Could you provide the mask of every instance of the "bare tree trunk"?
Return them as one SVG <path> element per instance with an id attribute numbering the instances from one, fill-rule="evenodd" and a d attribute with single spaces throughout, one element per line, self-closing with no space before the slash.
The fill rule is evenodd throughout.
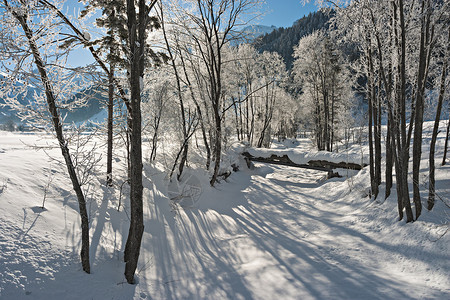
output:
<path id="1" fill-rule="evenodd" d="M 250 113 L 249 115 L 250 109 L 249 107 L 250 105 L 251 98 L 247 101 L 246 102 L 246 106 L 245 117 L 246 115 L 245 124 L 245 133 L 247 137 L 247 142 L 250 142 L 250 138 L 249 119 Z M 247 87 L 248 89 L 248 84 Z"/>
<path id="2" fill-rule="evenodd" d="M 236 132 L 238 140 L 239 141 L 241 141 L 240 133 L 239 120 L 239 116 L 237 104 L 234 98 L 232 99 L 233 103 L 234 110 L 235 116 Z"/>
<path id="3" fill-rule="evenodd" d="M 336 103 L 334 88 L 334 83 L 333 85 L 333 90 L 331 104 L 331 118 L 330 123 L 331 127 L 330 130 L 330 134 L 331 142 L 330 140 L 331 147 L 330 151 L 332 152 L 334 150 L 333 147 L 334 142 L 335 138 L 335 125 L 334 127 L 335 119 L 335 109 Z M 337 144 L 338 145 L 336 142 L 336 151 L 339 151 Z"/>
<path id="4" fill-rule="evenodd" d="M 428 68 L 431 55 L 431 47 L 430 43 L 433 38 L 434 29 L 433 25 L 430 29 L 430 23 L 431 13 L 430 2 L 427 0 L 422 0 L 422 21 L 421 36 L 419 54 L 419 67 L 417 81 L 417 88 L 415 112 L 415 124 L 413 148 L 413 198 L 415 206 L 416 218 L 417 220 L 421 214 L 422 208 L 419 185 L 420 183 L 420 165 L 422 150 L 423 118 L 424 110 L 424 103 L 426 82 L 428 75 Z"/>
<path id="5" fill-rule="evenodd" d="M 396 44 L 399 57 L 397 70 L 399 83 L 396 93 L 396 111 L 395 124 L 396 130 L 394 140 L 396 149 L 395 158 L 397 193 L 399 204 L 399 213 L 401 220 L 404 212 L 400 211 L 404 208 L 406 213 L 407 218 L 406 222 L 410 222 L 414 221 L 409 197 L 408 182 L 409 143 L 409 136 L 406 130 L 406 27 L 404 17 L 404 7 L 403 0 L 393 1 L 394 9 L 394 15 L 395 21 L 399 20 L 399 27 L 400 31 L 399 34 L 395 28 Z"/>
<path id="6" fill-rule="evenodd" d="M 85 199 L 75 170 L 67 143 L 63 133 L 63 128 L 60 117 L 51 83 L 46 70 L 37 45 L 35 41 L 36 37 L 28 25 L 28 16 L 25 14 L 19 14 L 13 9 L 11 9 L 11 13 L 19 22 L 24 31 L 34 59 L 35 63 L 40 75 L 41 80 L 44 86 L 47 103 L 49 112 L 52 118 L 53 125 L 60 148 L 63 155 L 72 185 L 77 197 L 81 219 L 82 238 L 81 251 L 80 255 L 83 270 L 87 273 L 90 273 L 89 246 L 89 222 Z M 9 8 L 8 4 L 5 0 L 5 6 Z"/>
<path id="7" fill-rule="evenodd" d="M 125 129 L 125 133 L 126 141 L 125 139 L 126 147 L 126 152 L 127 158 L 126 156 L 127 162 L 127 179 L 128 183 L 130 182 L 131 174 L 131 128 L 132 126 L 130 122 L 131 120 L 130 111 L 127 111 L 127 126 Z"/>
<path id="8" fill-rule="evenodd" d="M 373 86 L 374 85 L 373 78 L 374 78 L 373 73 L 372 52 L 370 48 L 371 44 L 370 38 L 368 36 L 367 41 L 367 62 L 368 66 L 367 81 L 367 87 L 368 109 L 368 120 L 369 158 L 370 175 L 371 193 L 371 198 L 375 193 L 377 188 L 375 178 L 375 170 L 373 136 L 373 112 L 374 102 L 373 104 L 375 90 Z"/>
<path id="9" fill-rule="evenodd" d="M 154 120 L 154 133 L 152 139 L 152 147 L 150 157 L 150 161 L 154 161 L 156 160 L 157 148 L 158 144 L 159 128 L 163 110 L 163 98 L 166 92 L 165 91 L 165 87 L 163 92 L 162 90 L 163 95 L 160 95 L 159 107 L 156 118 Z"/>
<path id="10" fill-rule="evenodd" d="M 269 98 L 271 98 L 269 94 L 269 84 L 266 83 L 266 86 L 265 91 L 266 89 L 265 109 L 263 127 L 261 131 L 260 136 L 258 140 L 257 147 L 260 148 L 263 146 L 264 139 L 265 139 L 267 129 L 269 128 L 270 123 L 272 119 L 272 107 L 273 107 L 270 103 Z"/>
<path id="11" fill-rule="evenodd" d="M 187 160 L 188 151 L 189 147 L 189 143 L 187 139 L 185 145 L 183 148 L 183 149 L 179 166 L 179 170 L 177 176 L 177 180 L 179 181 L 183 172 L 183 170 Z"/>
<path id="12" fill-rule="evenodd" d="M 130 72 L 129 79 L 130 83 L 131 129 L 131 138 L 130 136 L 131 151 L 130 204 L 130 226 L 124 254 L 125 268 L 125 277 L 128 283 L 132 284 L 135 282 L 134 277 L 139 257 L 142 238 L 144 230 L 143 213 L 143 193 L 142 172 L 143 166 L 142 162 L 141 133 L 141 89 L 140 84 L 143 77 L 144 69 L 144 50 L 146 42 L 146 29 L 149 22 L 149 13 L 152 7 L 156 4 L 156 0 L 152 1 L 148 7 L 145 0 L 139 0 L 138 4 L 139 12 L 137 16 L 134 0 L 127 0 L 126 6 L 127 11 L 128 44 L 130 51 Z"/>
<path id="13" fill-rule="evenodd" d="M 446 131 L 446 136 L 444 148 L 444 151 L 442 163 L 441 165 L 444 166 L 446 164 L 446 160 L 448 148 L 448 142 L 450 134 L 450 118 L 449 118 Z"/>
<path id="14" fill-rule="evenodd" d="M 329 101 L 328 96 L 328 92 L 327 88 L 324 83 L 323 86 L 323 106 L 323 111 L 324 115 L 323 124 L 323 144 L 324 150 L 330 151 L 329 142 L 329 107 L 328 103 Z"/>
<path id="15" fill-rule="evenodd" d="M 375 174 L 376 190 L 374 196 L 375 200 L 379 193 L 379 187 L 381 184 L 381 96 L 379 92 L 376 98 L 377 102 L 374 108 L 374 132 L 375 154 Z M 381 79 L 379 82 L 379 90 L 381 90 Z"/>
<path id="16" fill-rule="evenodd" d="M 399 166 L 399 159 L 397 151 L 396 139 L 392 137 L 392 144 L 394 164 L 396 173 L 396 180 L 397 188 L 396 186 L 397 198 L 397 202 L 399 218 L 399 221 L 403 219 L 403 209 L 404 205 L 403 202 L 402 191 L 400 187 L 398 182 L 401 177 L 401 169 Z M 393 135 L 396 135 L 396 132 L 393 132 Z"/>
<path id="17" fill-rule="evenodd" d="M 374 157 L 373 136 L 373 110 L 372 95 L 371 91 L 372 91 L 371 83 L 368 83 L 368 91 L 369 89 L 368 96 L 368 132 L 369 138 L 368 136 L 369 142 L 369 161 L 370 173 L 371 193 L 371 197 L 375 194 L 376 186 L 375 180 L 374 163 Z M 370 82 L 371 79 L 367 80 Z"/>
<path id="18" fill-rule="evenodd" d="M 107 133 L 107 185 L 112 186 L 112 168 L 113 146 L 113 117 L 114 95 L 114 68 L 111 64 L 110 68 L 110 72 L 108 75 L 108 104 Z"/>
<path id="19" fill-rule="evenodd" d="M 196 107 L 201 128 L 203 140 L 206 152 L 206 169 L 209 170 L 211 161 L 211 152 L 210 145 L 208 141 L 208 135 L 207 135 L 205 126 L 203 116 L 200 105 L 199 105 L 197 101 L 194 100 Z M 193 95 L 192 93 L 193 100 L 194 99 L 195 99 Z"/>
<path id="20" fill-rule="evenodd" d="M 405 209 L 407 217 L 407 222 L 411 222 L 414 220 L 409 197 L 408 182 L 408 173 L 409 151 L 409 140 L 406 131 L 406 59 L 406 27 L 404 17 L 404 7 L 403 0 L 399 0 L 399 16 L 401 32 L 400 33 L 400 47 L 401 51 L 400 60 L 400 98 L 400 116 L 401 122 L 400 127 L 401 137 L 398 141 L 402 143 L 399 151 L 401 158 L 399 161 L 399 166 L 401 167 L 400 178 L 397 182 L 400 186 L 403 205 Z"/>
<path id="21" fill-rule="evenodd" d="M 206 169 L 208 170 L 210 169 L 211 159 L 211 150 L 208 141 L 208 136 L 207 136 L 205 128 L 204 123 L 205 122 L 201 121 L 201 125 L 203 140 L 205 145 L 206 151 Z"/>
<path id="22" fill-rule="evenodd" d="M 222 138 L 222 128 L 221 119 L 219 115 L 218 108 L 214 109 L 215 125 L 214 148 L 213 153 L 214 161 L 215 165 L 214 166 L 213 175 L 210 181 L 210 186 L 214 186 L 215 182 L 216 182 L 219 171 L 220 165 L 222 146 L 221 140 Z"/>
<path id="23" fill-rule="evenodd" d="M 392 172 L 393 166 L 393 155 L 392 134 L 392 129 L 391 127 L 392 121 L 389 115 L 388 120 L 387 128 L 386 143 L 386 161 L 385 180 L 386 184 L 385 191 L 385 199 L 386 199 L 390 196 L 391 190 L 393 183 L 393 176 Z"/>
<path id="24" fill-rule="evenodd" d="M 321 151 L 325 150 L 323 140 L 323 130 L 322 125 L 321 110 L 319 102 L 319 100 L 317 97 L 316 102 L 316 107 L 315 124 L 316 128 L 315 131 L 317 147 L 318 150 Z"/>
<path id="25" fill-rule="evenodd" d="M 445 90 L 445 84 L 447 73 L 448 58 L 450 51 L 450 29 L 448 33 L 447 51 L 444 56 L 444 60 L 442 68 L 440 88 L 439 92 L 437 109 L 435 119 L 432 136 L 430 144 L 429 161 L 429 192 L 427 204 L 427 209 L 431 211 L 434 206 L 435 200 L 435 149 L 436 141 L 438 133 L 440 117 L 441 113 L 444 96 Z"/>
<path id="26" fill-rule="evenodd" d="M 252 95 L 249 100 L 250 100 L 250 118 L 251 116 L 250 126 L 247 134 L 248 136 L 248 141 L 250 144 L 250 146 L 253 145 L 254 128 L 255 120 L 255 112 L 253 95 Z M 252 91 L 251 84 L 249 90 Z M 247 115 L 249 113 L 248 111 Z"/>
<path id="27" fill-rule="evenodd" d="M 382 85 L 384 85 L 387 107 L 388 105 L 388 119 L 386 143 L 386 171 L 385 175 L 386 183 L 385 199 L 390 196 L 393 180 L 392 175 L 393 161 L 398 162 L 398 155 L 394 160 L 393 153 L 396 151 L 395 142 L 396 133 L 398 128 L 398 114 L 396 119 L 394 119 L 394 114 L 398 111 L 394 111 L 392 105 L 392 75 L 393 75 L 391 62 L 389 66 L 390 71 L 387 78 L 384 65 L 383 50 L 382 44 L 379 32 L 377 30 L 375 34 L 377 45 L 377 50 L 379 61 L 379 72 L 381 77 L 378 81 L 378 93 L 376 99 L 376 103 L 374 107 L 374 115 L 375 151 L 375 155 L 374 180 L 376 185 L 375 198 L 377 197 L 381 183 L 381 123 L 382 109 L 381 105 L 382 95 Z M 394 32 L 391 32 L 389 42 L 391 46 L 395 43 L 398 47 L 398 37 L 397 30 L 395 27 Z M 396 26 L 396 5 L 393 1 L 394 18 L 392 20 L 392 27 Z M 376 27 L 376 21 L 372 11 L 370 10 L 373 27 Z M 399 85 L 397 83 L 397 92 L 395 100 L 398 101 L 400 98 L 398 94 Z M 398 102 L 394 105 L 398 108 Z M 402 213 L 400 213 L 400 220 L 402 217 Z M 399 209 L 403 206 L 399 205 Z"/>
<path id="28" fill-rule="evenodd" d="M 240 139 L 238 140 L 243 141 L 244 139 L 244 135 L 243 118 L 243 114 L 242 107 L 243 107 L 240 103 L 239 108 L 239 119 L 240 135 Z M 248 104 L 248 99 L 246 101 Z"/>

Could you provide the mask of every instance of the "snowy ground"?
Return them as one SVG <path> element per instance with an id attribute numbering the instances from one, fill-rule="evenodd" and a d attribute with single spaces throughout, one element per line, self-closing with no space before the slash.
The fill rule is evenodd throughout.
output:
<path id="1" fill-rule="evenodd" d="M 127 203 L 117 212 L 119 199 L 125 200 L 118 187 L 104 188 L 103 175 L 93 179 L 87 187 L 88 204 L 91 220 L 91 253 L 92 275 L 83 274 L 79 260 L 80 226 L 76 201 L 63 167 L 50 159 L 43 151 L 37 151 L 22 144 L 47 144 L 48 136 L 35 134 L 25 135 L 0 132 L 0 299 L 301 299 L 450 299 L 450 236 L 448 232 L 450 209 L 444 203 L 450 204 L 450 165 L 437 167 L 437 190 L 440 198 L 432 212 L 425 211 L 418 221 L 410 224 L 397 221 L 396 200 L 394 196 L 385 201 L 381 199 L 374 201 L 368 198 L 368 172 L 367 167 L 351 178 L 335 178 L 325 182 L 323 172 L 303 169 L 257 164 L 255 170 L 247 170 L 243 162 L 240 170 L 214 188 L 208 187 L 208 176 L 197 170 L 187 172 L 180 186 L 167 182 L 157 167 L 144 166 L 145 230 L 137 275 L 138 285 L 127 285 L 123 277 L 122 252 L 128 230 Z M 59 149 L 47 150 L 57 158 Z M 425 159 L 422 172 L 426 177 L 427 164 Z M 45 209 L 40 208 L 45 193 L 46 197 Z M 436 146 L 442 150 L 442 137 Z M 439 149 L 436 156 L 443 157 Z"/>

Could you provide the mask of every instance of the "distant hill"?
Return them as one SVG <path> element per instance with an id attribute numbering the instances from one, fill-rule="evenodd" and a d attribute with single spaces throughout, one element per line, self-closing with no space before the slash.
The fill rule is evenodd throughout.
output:
<path id="1" fill-rule="evenodd" d="M 266 34 L 268 34 L 272 32 L 277 29 L 277 27 L 272 25 L 273 26 L 257 25 L 248 25 L 250 26 L 246 26 L 242 31 L 247 34 L 249 38 L 253 41 L 257 38 Z"/>
<path id="2" fill-rule="evenodd" d="M 251 44 L 252 43 L 259 37 L 272 32 L 273 31 L 277 29 L 277 27 L 276 26 L 254 25 L 250 25 L 245 27 L 244 28 L 233 35 L 230 41 L 230 45 L 233 46 L 237 46 L 240 44 L 247 43 Z"/>
<path id="3" fill-rule="evenodd" d="M 311 33 L 316 30 L 324 28 L 328 30 L 328 22 L 334 13 L 332 10 L 322 10 L 310 14 L 294 22 L 294 23 L 291 27 L 285 28 L 281 27 L 263 35 L 256 39 L 253 43 L 257 50 L 261 52 L 266 51 L 279 53 L 283 58 L 288 69 L 292 68 L 293 59 L 292 55 L 294 46 L 296 46 L 301 38 Z"/>
<path id="4" fill-rule="evenodd" d="M 60 112 L 65 119 L 66 124 L 74 122 L 76 123 L 85 121 L 91 118 L 101 112 L 103 108 L 102 107 L 106 100 L 105 96 L 102 93 L 97 87 L 91 87 L 77 93 L 71 98 L 74 100 L 84 96 L 90 97 L 89 98 L 86 106 L 74 110 L 70 112 L 63 109 Z M 0 97 L 0 124 L 4 124 L 11 121 L 18 124 L 21 123 L 20 119 L 17 117 L 16 112 L 8 107 L 4 106 L 4 100 Z M 32 86 L 28 86 L 26 96 L 25 94 L 17 95 L 19 102 L 23 104 L 32 103 L 35 93 L 39 93 L 42 91 Z M 4 77 L 0 74 L 0 79 Z"/>

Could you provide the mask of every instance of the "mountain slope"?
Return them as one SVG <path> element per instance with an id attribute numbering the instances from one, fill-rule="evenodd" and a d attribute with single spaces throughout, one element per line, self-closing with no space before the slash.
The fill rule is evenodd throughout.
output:
<path id="1" fill-rule="evenodd" d="M 60 109 L 61 116 L 66 118 L 64 120 L 65 124 L 74 122 L 76 123 L 88 120 L 95 115 L 101 112 L 104 103 L 106 103 L 106 99 L 102 92 L 98 87 L 90 87 L 86 89 L 78 92 L 73 95 L 69 103 L 86 96 L 88 98 L 85 106 L 69 111 L 65 109 Z M 22 123 L 18 116 L 16 111 L 13 109 L 4 105 L 5 101 L 0 96 L 0 124 L 4 124 L 11 120 L 16 123 Z M 30 85 L 27 89 L 26 94 L 15 95 L 17 96 L 21 104 L 26 105 L 34 102 L 35 93 L 40 93 L 41 91 L 37 88 Z"/>
<path id="2" fill-rule="evenodd" d="M 293 47 L 297 45 L 300 39 L 316 30 L 324 28 L 328 29 L 328 23 L 327 23 L 334 12 L 332 11 L 321 10 L 310 14 L 296 21 L 291 27 L 285 28 L 282 27 L 274 30 L 271 32 L 259 37 L 254 43 L 257 50 L 261 52 L 266 51 L 279 53 L 284 59 L 288 69 L 292 68 L 293 58 L 292 56 L 293 52 Z"/>

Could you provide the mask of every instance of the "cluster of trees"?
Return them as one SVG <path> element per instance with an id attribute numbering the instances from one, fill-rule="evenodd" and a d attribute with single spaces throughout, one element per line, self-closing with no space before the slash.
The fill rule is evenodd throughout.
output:
<path id="1" fill-rule="evenodd" d="M 422 208 L 419 173 L 422 151 L 424 111 L 427 97 L 434 91 L 438 91 L 438 101 L 436 108 L 435 123 L 430 146 L 429 169 L 429 185 L 428 210 L 433 208 L 435 198 L 434 177 L 435 164 L 434 159 L 435 146 L 441 112 L 445 95 L 448 95 L 448 69 L 450 34 L 450 7 L 447 1 L 422 0 L 418 1 L 401 0 L 389 1 L 366 1 L 352 1 L 345 9 L 338 9 L 337 14 L 333 21 L 336 26 L 337 39 L 344 42 L 350 42 L 359 50 L 360 56 L 353 66 L 354 73 L 364 78 L 364 85 L 360 86 L 368 101 L 368 118 L 370 157 L 370 173 L 372 194 L 377 198 L 382 175 L 381 160 L 382 120 L 387 120 L 385 181 L 386 185 L 386 198 L 390 195 L 393 179 L 393 168 L 395 168 L 396 185 L 399 219 L 406 211 L 406 221 L 411 222 L 420 216 Z M 412 168 L 413 200 L 415 211 L 414 217 L 408 187 L 410 180 L 408 170 L 409 166 L 411 141 L 412 139 Z"/>
<path id="2" fill-rule="evenodd" d="M 445 1 L 421 0 L 367 1 L 351 1 L 348 5 L 340 6 L 341 2 L 321 1 L 330 3 L 337 13 L 330 19 L 330 29 L 316 31 L 302 38 L 294 49 L 293 73 L 295 82 L 299 83 L 301 112 L 319 150 L 333 151 L 333 143 L 342 139 L 337 136 L 348 127 L 346 120 L 352 119 L 351 108 L 357 97 L 351 95 L 362 95 L 367 102 L 368 135 L 370 158 L 371 195 L 377 198 L 382 180 L 382 140 L 385 139 L 386 166 L 385 170 L 386 198 L 390 196 L 393 183 L 393 168 L 395 172 L 399 219 L 406 213 L 406 221 L 410 222 L 419 218 L 422 208 L 420 193 L 421 180 L 419 175 L 422 152 L 424 113 L 427 105 L 435 109 L 434 126 L 430 144 L 427 209 L 432 210 L 435 200 L 435 148 L 441 114 L 448 92 L 449 81 L 448 70 L 450 35 L 450 5 Z M 411 180 L 409 170 L 412 147 L 412 175 L 413 197 L 411 202 L 408 187 Z M 384 138 L 381 125 L 386 120 L 388 130 Z M 448 133 L 444 153 L 447 152 Z"/>
<path id="3" fill-rule="evenodd" d="M 1 95 L 7 105 L 17 110 L 23 121 L 50 123 L 56 136 L 79 204 L 82 232 L 81 258 L 84 271 L 90 273 L 89 252 L 89 221 L 83 189 L 85 175 L 77 157 L 79 153 L 71 143 L 75 140 L 64 128 L 64 113 L 86 105 L 96 92 L 73 97 L 75 92 L 92 90 L 93 81 L 100 82 L 108 99 L 106 104 L 108 116 L 105 132 L 107 143 L 106 184 L 114 185 L 113 164 L 118 139 L 127 151 L 126 181 L 130 184 L 130 226 L 124 254 L 126 280 L 133 284 L 144 229 L 142 172 L 144 160 L 142 145 L 144 135 L 150 142 L 150 154 L 144 158 L 151 162 L 168 153 L 163 140 L 172 142 L 170 162 L 165 164 L 171 180 L 180 180 L 186 166 L 192 158 L 199 155 L 204 158 L 204 168 L 210 172 L 210 185 L 215 185 L 221 175 L 222 155 L 232 138 L 256 147 L 268 147 L 273 137 L 285 138 L 295 135 L 299 116 L 309 126 L 318 149 L 332 151 L 349 125 L 354 91 L 364 94 L 368 101 L 371 188 L 373 195 L 377 197 L 381 179 L 382 120 L 387 119 L 386 154 L 386 198 L 390 194 L 395 166 L 400 220 L 405 208 L 408 222 L 414 221 L 408 190 L 408 167 L 410 143 L 413 137 L 413 175 L 415 219 L 420 216 L 419 176 L 424 108 L 427 91 L 439 90 L 436 119 L 431 145 L 428 209 L 434 205 L 434 153 L 438 124 L 448 85 L 449 31 L 449 5 L 444 1 L 420 0 L 356 1 L 344 8 L 338 8 L 332 20 L 333 30 L 318 30 L 302 38 L 299 21 L 290 32 L 296 33 L 283 50 L 289 59 L 275 52 L 263 52 L 250 45 L 232 42 L 243 37 L 239 26 L 245 24 L 245 14 L 253 12 L 259 4 L 259 0 L 191 0 L 187 1 L 103 0 L 88 0 L 78 21 L 62 13 L 63 2 L 46 0 L 1 0 L 2 27 L 12 30 L 1 30 L 0 47 L 4 72 Z M 78 46 L 84 47 L 96 61 L 91 66 L 73 68 L 67 65 L 67 56 Z M 97 26 L 104 29 L 101 35 L 91 37 L 89 26 L 82 25 L 85 18 L 96 18 Z M 327 18 L 323 11 L 304 19 L 312 21 L 308 28 L 322 27 Z M 36 89 L 32 101 L 22 103 L 20 95 L 27 95 L 29 84 Z M 349 58 L 346 51 L 350 46 L 357 49 L 358 55 Z M 290 75 L 285 62 L 294 67 Z M 280 30 L 262 39 L 284 33 Z M 84 159 L 88 164 L 96 159 Z"/>
<path id="4" fill-rule="evenodd" d="M 89 250 L 89 220 L 83 187 L 87 174 L 82 173 L 76 139 L 64 126 L 64 112 L 86 106 L 93 99 L 92 93 L 79 93 L 98 85 L 105 91 L 108 117 L 104 132 L 107 142 L 106 184 L 114 185 L 113 164 L 118 140 L 127 151 L 127 166 L 126 177 L 130 187 L 130 225 L 124 253 L 125 277 L 129 283 L 133 283 L 144 229 L 143 220 L 142 172 L 143 166 L 142 136 L 148 136 L 151 144 L 148 162 L 157 160 L 159 154 L 167 154 L 160 149 L 161 139 L 169 139 L 176 144 L 168 172 L 170 179 L 179 180 L 192 152 L 194 142 L 197 147 L 194 155 L 202 155 L 206 162 L 204 166 L 211 174 L 210 184 L 215 185 L 221 173 L 222 153 L 230 143 L 230 136 L 235 135 L 237 139 L 259 147 L 268 146 L 274 133 L 283 138 L 296 132 L 292 122 L 294 101 L 284 88 L 287 78 L 286 67 L 280 56 L 272 53 L 259 53 L 250 45 L 232 46 L 231 41 L 242 38 L 239 26 L 245 24 L 245 14 L 251 12 L 260 2 L 256 0 L 182 1 L 117 0 L 113 1 L 95 0 L 88 1 L 78 20 L 66 15 L 62 12 L 63 1 L 37 0 L 3 0 L 0 7 L 3 14 L 2 27 L 12 31 L 2 31 L 1 44 L 2 66 L 5 71 L 1 95 L 6 105 L 16 110 L 23 121 L 34 124 L 51 124 L 63 156 L 79 205 L 82 234 L 81 259 L 84 272 L 90 273 Z M 74 48 L 82 46 L 96 62 L 85 67 L 70 67 L 66 60 Z M 90 18 L 95 18 L 97 26 L 104 29 L 102 34 L 94 36 L 86 22 Z M 25 104 L 19 101 L 31 84 L 37 91 Z M 90 158 L 82 160 L 88 163 L 94 161 Z"/>
<path id="5" fill-rule="evenodd" d="M 100 68 L 112 80 L 127 111 L 127 135 L 129 143 L 129 163 L 128 178 L 130 185 L 130 227 L 125 248 L 124 259 L 126 263 L 125 276 L 129 283 L 133 283 L 139 255 L 143 229 L 141 121 L 141 85 L 146 61 L 151 51 L 147 42 L 147 33 L 158 25 L 157 19 L 149 15 L 157 1 L 148 2 L 143 0 L 111 1 L 92 1 L 89 7 L 104 8 L 108 8 L 120 15 L 110 27 L 118 30 L 105 33 L 111 40 L 116 38 L 115 33 L 121 33 L 117 35 L 122 66 L 128 75 L 121 81 L 113 75 L 113 67 L 117 60 L 105 56 L 104 47 L 96 47 L 97 41 L 91 41 L 91 35 L 62 12 L 63 2 L 42 0 L 25 1 L 21 0 L 14 1 L 3 0 L 0 7 L 3 14 L 2 21 L 2 34 L 1 45 L 3 69 L 7 72 L 1 92 L 6 104 L 16 109 L 22 120 L 34 123 L 41 122 L 52 124 L 79 206 L 82 233 L 80 254 L 83 270 L 90 274 L 89 243 L 89 220 L 83 188 L 85 174 L 79 173 L 81 169 L 90 167 L 80 165 L 76 150 L 70 142 L 75 142 L 64 129 L 63 109 L 70 110 L 85 105 L 88 97 L 80 97 L 74 100 L 71 96 L 77 91 L 93 84 L 82 79 L 92 80 L 92 76 L 82 76 L 94 73 Z M 89 50 L 96 61 L 96 65 L 80 69 L 67 66 L 67 57 L 74 46 L 81 45 Z M 35 98 L 24 106 L 20 101 L 18 95 L 26 94 L 30 84 L 36 87 Z M 92 163 L 92 159 L 83 159 L 88 164 Z"/>
<path id="6" fill-rule="evenodd" d="M 224 47 L 223 58 L 225 62 L 222 67 L 223 76 L 222 91 L 219 101 L 218 112 L 222 138 L 218 140 L 228 146 L 231 135 L 238 140 L 257 147 L 269 146 L 273 135 L 283 138 L 295 135 L 294 113 L 296 104 L 294 99 L 284 88 L 288 78 L 284 63 L 278 54 L 266 52 L 260 54 L 251 46 L 246 43 L 236 47 Z M 211 163 L 219 161 L 213 154 L 216 147 L 218 128 L 214 115 L 214 108 L 208 94 L 208 70 L 202 67 L 201 51 L 187 39 L 183 44 L 180 40 L 179 28 L 171 27 L 166 33 L 167 40 L 172 58 L 170 61 L 172 65 L 158 69 L 158 77 L 165 80 L 155 80 L 154 74 L 148 74 L 144 79 L 145 84 L 144 93 L 146 99 L 143 104 L 148 113 L 145 114 L 146 132 L 151 138 L 151 160 L 155 160 L 158 149 L 161 130 L 167 133 L 167 128 L 171 127 L 177 134 L 180 146 L 174 155 L 175 159 L 171 171 L 171 175 L 178 163 L 178 179 L 181 175 L 183 166 L 187 159 L 192 138 L 197 132 L 201 139 L 195 143 L 205 155 L 205 168 L 209 169 Z M 174 113 L 173 107 L 180 108 Z"/>
<path id="7" fill-rule="evenodd" d="M 310 129 L 318 150 L 333 151 L 333 146 L 341 140 L 340 134 L 348 127 L 354 125 L 347 121 L 351 119 L 353 94 L 352 89 L 350 72 L 348 67 L 348 63 L 344 60 L 342 51 L 336 48 L 332 39 L 326 31 L 320 30 L 302 38 L 294 50 L 294 55 L 295 59 L 293 69 L 295 81 L 301 88 L 300 103 L 300 109 L 304 126 Z"/>

